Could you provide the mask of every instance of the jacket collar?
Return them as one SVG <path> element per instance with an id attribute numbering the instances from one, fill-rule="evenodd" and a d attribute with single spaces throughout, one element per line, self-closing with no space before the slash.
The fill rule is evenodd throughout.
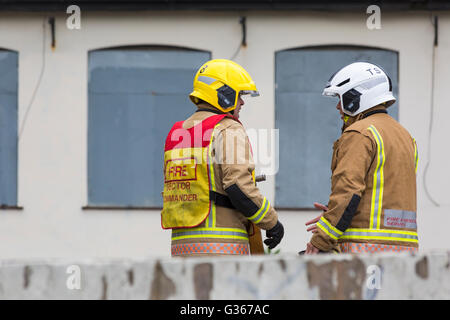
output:
<path id="1" fill-rule="evenodd" d="M 240 123 L 242 123 L 230 113 L 225 113 L 210 105 L 210 104 L 205 103 L 201 103 L 197 105 L 197 110 L 194 112 L 199 112 L 203 111 L 210 112 L 217 114 L 226 114 L 228 118 L 229 117 L 235 120 Z"/>
<path id="2" fill-rule="evenodd" d="M 209 104 L 205 103 L 201 103 L 197 105 L 197 109 L 196 112 L 205 111 L 214 113 L 219 114 L 224 114 L 223 112 L 214 107 Z"/>
<path id="3" fill-rule="evenodd" d="M 343 122 L 342 132 L 348 127 L 354 123 L 358 121 L 368 117 L 374 114 L 381 113 L 387 113 L 386 108 L 384 105 L 378 105 L 376 106 L 371 108 L 353 117 L 349 116 L 345 116 L 347 120 Z"/>

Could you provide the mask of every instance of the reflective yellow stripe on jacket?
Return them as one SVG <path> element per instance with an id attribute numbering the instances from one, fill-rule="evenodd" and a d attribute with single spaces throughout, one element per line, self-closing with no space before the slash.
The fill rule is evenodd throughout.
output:
<path id="1" fill-rule="evenodd" d="M 343 232 L 333 227 L 329 221 L 323 217 L 321 217 L 317 224 L 317 226 L 329 236 L 333 239 L 337 240 L 338 238 L 342 236 Z"/>
<path id="2" fill-rule="evenodd" d="M 208 147 L 208 153 L 207 151 L 208 157 L 209 175 L 210 187 L 209 185 L 210 190 L 215 191 L 216 191 L 215 181 L 214 170 L 213 164 L 214 164 L 212 153 L 212 148 L 211 143 Z M 210 228 L 214 228 L 216 225 L 216 206 L 214 201 L 210 201 L 210 213 L 206 219 L 205 224 L 205 225 Z M 215 129 L 221 124 L 219 123 L 214 126 L 214 128 L 212 132 L 210 141 L 212 142 L 214 138 L 214 135 Z"/>
<path id="3" fill-rule="evenodd" d="M 418 153 L 416 140 L 414 139 L 413 138 L 414 144 L 414 148 L 415 164 L 415 172 L 417 175 L 418 162 L 419 158 Z"/>
<path id="4" fill-rule="evenodd" d="M 248 241 L 248 235 L 246 230 L 235 228 L 216 228 L 200 227 L 195 228 L 183 229 L 176 229 L 172 230 L 172 240 L 176 240 L 198 238 L 216 238 L 227 239 L 244 240 Z"/>
<path id="5" fill-rule="evenodd" d="M 322 216 L 317 225 L 317 226 L 329 236 L 336 240 L 340 239 L 369 240 L 378 240 L 397 241 L 418 243 L 418 236 L 417 232 L 400 230 L 386 229 L 374 229 L 352 228 L 347 229 L 344 233 L 334 227 Z"/>
<path id="6" fill-rule="evenodd" d="M 418 243 L 418 236 L 417 232 L 409 231 L 398 230 L 384 229 L 372 229 L 352 228 L 348 228 L 341 237 L 341 239 L 356 239 L 379 240 L 398 241 Z"/>
<path id="7" fill-rule="evenodd" d="M 261 207 L 255 214 L 248 218 L 250 220 L 254 223 L 256 224 L 260 222 L 265 216 L 269 210 L 270 206 L 270 202 L 264 197 L 263 203 Z"/>
<path id="8" fill-rule="evenodd" d="M 384 170 L 385 156 L 383 139 L 377 129 L 372 125 L 368 129 L 373 135 L 376 141 L 377 147 L 377 165 L 374 174 L 373 179 L 373 183 L 372 200 L 371 207 L 370 222 L 369 227 L 372 229 L 378 229 L 380 228 L 382 209 L 383 192 L 384 178 Z"/>

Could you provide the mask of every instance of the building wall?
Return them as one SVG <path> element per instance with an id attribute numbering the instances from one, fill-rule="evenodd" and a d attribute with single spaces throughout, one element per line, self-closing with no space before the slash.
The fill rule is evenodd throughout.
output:
<path id="1" fill-rule="evenodd" d="M 131 45 L 172 45 L 212 51 L 212 58 L 231 58 L 241 39 L 240 13 L 196 12 L 171 12 L 107 13 L 82 11 L 81 30 L 70 30 L 65 27 L 66 13 L 56 14 L 56 50 L 50 50 L 49 27 L 43 13 L 0 13 L 0 47 L 19 51 L 19 126 L 21 125 L 41 71 L 43 43 L 43 24 L 46 29 L 44 74 L 19 142 L 18 169 L 18 204 L 24 210 L 0 210 L 0 258 L 43 257 L 137 257 L 169 254 L 170 232 L 161 230 L 159 210 L 129 211 L 81 210 L 87 203 L 87 107 L 88 51 L 105 47 Z M 263 12 L 247 12 L 247 47 L 241 50 L 235 60 L 249 70 L 262 95 L 254 100 L 248 100 L 242 115 L 242 122 L 249 128 L 274 128 L 274 55 L 276 51 L 297 47 L 334 44 L 371 46 L 399 51 L 399 81 L 400 121 L 417 140 L 420 154 L 418 177 L 418 220 L 421 249 L 450 248 L 450 242 L 445 238 L 446 226 L 450 224 L 448 189 L 445 183 L 450 177 L 447 161 L 450 153 L 447 143 L 448 135 L 445 122 L 450 112 L 447 108 L 446 86 L 450 80 L 450 66 L 444 58 L 450 54 L 450 13 L 439 13 L 439 44 L 435 52 L 434 114 L 431 141 L 431 153 L 428 153 L 430 130 L 432 67 L 434 31 L 429 13 L 382 13 L 382 30 L 367 30 L 365 13 Z M 278 212 L 287 232 L 280 247 L 283 252 L 296 252 L 303 249 L 309 237 L 303 224 L 320 213 L 315 211 Z M 268 181 L 259 186 L 272 203 L 275 195 L 275 176 L 268 176 Z M 440 206 L 434 205 L 427 195 L 424 186 L 424 168 L 429 161 L 426 179 L 429 194 Z"/>
<path id="2" fill-rule="evenodd" d="M 181 259 L 174 258 L 120 259 L 51 259 L 33 260 L 27 259 L 3 260 L 0 268 L 1 300 L 12 299 L 107 300 L 129 299 L 141 300 L 319 300 L 433 300 L 450 298 L 450 286 L 449 251 L 433 252 L 424 252 L 420 254 L 394 253 L 355 256 L 350 254 L 305 256 L 300 257 L 295 254 L 287 254 L 245 257 L 216 257 Z M 185 303 L 180 301 L 183 305 L 166 308 L 166 317 L 176 319 Z M 279 316 L 281 308 L 272 309 L 271 303 L 264 302 L 271 315 Z M 229 308 L 216 308 L 215 314 L 227 312 Z M 208 302 L 202 301 L 203 306 Z"/>

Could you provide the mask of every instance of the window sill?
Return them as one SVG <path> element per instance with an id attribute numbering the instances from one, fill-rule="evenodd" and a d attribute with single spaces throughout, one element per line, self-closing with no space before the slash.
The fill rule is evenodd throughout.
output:
<path id="1" fill-rule="evenodd" d="M 14 210 L 19 211 L 23 210 L 23 207 L 19 206 L 2 205 L 0 205 L 0 210 Z"/>
<path id="2" fill-rule="evenodd" d="M 95 210 L 104 211 L 147 211 L 162 210 L 162 207 L 130 207 L 110 206 L 91 206 L 87 205 L 89 206 L 84 206 L 83 205 L 82 210 L 91 211 Z"/>

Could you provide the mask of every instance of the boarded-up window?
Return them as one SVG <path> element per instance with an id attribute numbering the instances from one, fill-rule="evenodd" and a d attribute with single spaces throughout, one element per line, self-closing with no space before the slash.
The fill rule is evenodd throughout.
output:
<path id="1" fill-rule="evenodd" d="M 18 120 L 17 115 L 18 87 L 18 53 L 0 49 L 0 205 L 9 206 L 17 206 L 17 124 Z"/>
<path id="2" fill-rule="evenodd" d="M 192 89 L 193 78 L 197 69 L 210 58 L 210 53 L 185 49 L 163 48 L 120 48 L 89 52 L 89 98 L 88 141 L 88 204 L 95 206 L 143 207 L 157 207 L 162 206 L 161 192 L 163 187 L 163 151 L 165 139 L 173 123 L 187 118 L 195 109 L 188 96 Z"/>
<path id="3" fill-rule="evenodd" d="M 394 94 L 398 99 L 398 56 L 397 52 L 377 49 L 354 47 L 315 47 L 281 51 L 276 53 L 276 95 L 276 126 L 279 130 L 279 169 L 276 179 L 276 206 L 280 208 L 312 208 L 315 201 L 327 204 L 330 191 L 330 181 L 331 173 L 330 166 L 333 142 L 339 137 L 342 123 L 336 107 L 338 100 L 321 95 L 327 81 L 333 73 L 342 67 L 353 62 L 362 61 L 374 63 L 382 67 L 392 80 Z M 398 119 L 398 101 L 388 109 L 390 115 Z"/>

